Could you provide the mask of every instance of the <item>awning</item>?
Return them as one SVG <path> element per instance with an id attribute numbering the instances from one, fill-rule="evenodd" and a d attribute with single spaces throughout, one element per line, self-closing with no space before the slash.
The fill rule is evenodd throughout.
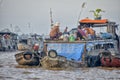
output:
<path id="1" fill-rule="evenodd" d="M 95 20 L 89 19 L 88 18 L 80 20 L 80 23 L 86 23 L 99 24 L 103 24 L 108 22 L 108 20 L 107 19 Z"/>

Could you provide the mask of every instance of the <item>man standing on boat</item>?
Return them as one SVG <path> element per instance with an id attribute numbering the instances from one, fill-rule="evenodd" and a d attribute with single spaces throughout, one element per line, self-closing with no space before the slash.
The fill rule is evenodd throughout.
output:
<path id="1" fill-rule="evenodd" d="M 95 31 L 87 25 L 84 25 L 84 29 L 86 34 L 89 40 L 90 39 L 94 39 L 95 37 Z"/>
<path id="2" fill-rule="evenodd" d="M 51 30 L 49 36 L 50 34 L 50 37 L 52 40 L 57 39 L 60 37 L 61 33 L 59 29 L 60 25 L 60 23 L 58 22 L 56 22 Z"/>

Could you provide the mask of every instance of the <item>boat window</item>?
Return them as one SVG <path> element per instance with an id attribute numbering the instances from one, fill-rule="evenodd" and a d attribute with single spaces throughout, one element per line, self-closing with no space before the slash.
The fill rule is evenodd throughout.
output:
<path id="1" fill-rule="evenodd" d="M 22 43 L 27 44 L 27 39 L 23 39 L 18 42 Z"/>
<path id="2" fill-rule="evenodd" d="M 93 27 L 93 30 L 95 30 L 96 37 L 99 37 L 97 38 L 101 37 L 101 33 L 107 33 L 107 27 Z"/>
<path id="3" fill-rule="evenodd" d="M 103 44 L 103 48 L 107 47 L 108 48 L 114 48 L 114 45 L 111 43 L 106 43 L 108 44 Z"/>
<path id="4" fill-rule="evenodd" d="M 101 49 L 101 44 L 98 44 L 94 46 L 94 49 Z"/>
<path id="5" fill-rule="evenodd" d="M 94 46 L 94 49 L 101 49 L 110 48 L 114 48 L 114 45 L 111 43 L 107 43 L 105 44 L 98 44 Z"/>

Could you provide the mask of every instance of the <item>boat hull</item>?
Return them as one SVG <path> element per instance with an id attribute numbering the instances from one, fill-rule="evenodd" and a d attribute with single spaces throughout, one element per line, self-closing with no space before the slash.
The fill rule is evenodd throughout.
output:
<path id="1" fill-rule="evenodd" d="M 32 54 L 32 56 L 28 59 L 25 58 L 25 56 L 24 52 L 20 52 L 22 53 L 18 53 L 15 55 L 16 61 L 19 65 L 25 65 L 34 66 L 39 65 L 40 61 L 39 63 L 39 57 L 35 56 Z M 27 56 L 30 56 L 28 53 Z"/>

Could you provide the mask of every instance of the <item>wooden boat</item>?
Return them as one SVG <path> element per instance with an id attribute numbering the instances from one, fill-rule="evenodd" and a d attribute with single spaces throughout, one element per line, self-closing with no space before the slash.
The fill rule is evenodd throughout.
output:
<path id="1" fill-rule="evenodd" d="M 95 35 L 95 36 L 92 40 L 92 38 L 85 39 L 87 40 L 82 39 L 79 41 L 66 41 L 62 40 L 64 41 L 58 40 L 45 40 L 44 43 L 44 52 L 46 52 L 48 56 L 52 55 L 56 55 L 54 54 L 49 54 L 49 51 L 54 50 L 56 51 L 58 56 L 62 56 L 66 57 L 67 62 L 68 61 L 70 60 L 70 65 L 72 61 L 76 64 L 72 64 L 73 66 L 77 64 L 76 62 L 80 62 L 78 64 L 82 62 L 83 64 L 84 62 L 84 66 L 92 67 L 101 66 L 101 60 L 103 57 L 104 56 L 100 56 L 99 53 L 101 53 L 105 48 L 106 46 L 110 51 L 116 49 L 117 51 L 117 47 L 120 45 L 116 45 L 119 43 L 119 40 L 115 38 L 114 40 L 115 32 L 116 34 L 115 30 L 117 26 L 115 22 L 109 22 L 107 19 L 99 20 L 83 19 L 85 20 L 81 20 L 79 21 L 82 29 L 83 26 L 83 28 L 87 26 L 87 27 L 98 28 L 105 27 L 106 31 L 106 32 L 103 31 L 102 33 L 100 30 L 99 35 Z M 71 29 L 73 30 L 69 31 L 69 34 L 75 34 L 73 33 L 77 31 L 77 29 Z M 49 65 L 55 65 L 56 67 L 56 64 L 53 64 L 50 59 L 49 61 L 47 58 L 48 61 L 46 62 L 50 61 L 52 63 Z M 56 57 L 57 56 L 53 56 L 52 58 Z M 103 66 L 103 63 L 102 64 Z"/>
<path id="2" fill-rule="evenodd" d="M 102 66 L 109 67 L 120 67 L 120 54 L 111 55 L 113 54 L 109 51 L 107 50 L 104 51 L 100 54 L 102 54 L 101 58 L 101 62 Z"/>
<path id="3" fill-rule="evenodd" d="M 64 56 L 57 55 L 59 54 L 55 51 L 57 50 L 51 50 L 48 52 L 48 56 L 46 56 L 40 60 L 42 61 L 40 62 L 43 68 L 52 69 L 56 68 L 54 69 L 59 69 L 62 68 L 60 69 L 69 68 L 73 68 L 71 67 L 76 68 L 82 67 L 85 65 L 83 63 L 72 60 L 69 60 Z"/>
<path id="4" fill-rule="evenodd" d="M 25 51 L 27 52 L 22 52 L 15 54 L 16 62 L 20 65 L 25 65 L 34 66 L 39 65 L 40 61 L 39 63 L 39 57 L 35 55 L 31 52 L 29 51 Z"/>

